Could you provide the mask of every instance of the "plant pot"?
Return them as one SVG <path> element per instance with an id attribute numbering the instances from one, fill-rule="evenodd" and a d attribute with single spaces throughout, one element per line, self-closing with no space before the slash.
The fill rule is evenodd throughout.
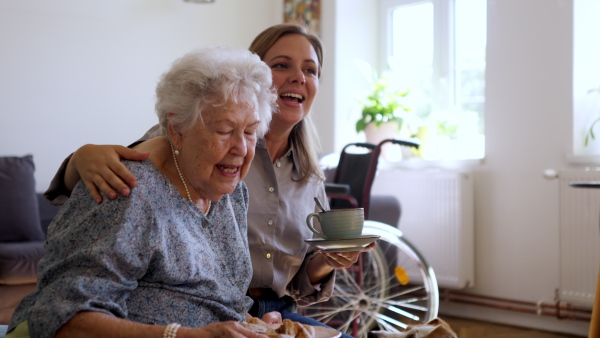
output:
<path id="1" fill-rule="evenodd" d="M 369 123 L 365 129 L 366 141 L 376 145 L 386 139 L 395 139 L 402 138 L 401 133 L 401 124 L 397 122 L 394 121 L 381 124 L 378 128 L 374 123 Z M 400 146 L 389 143 L 383 146 L 381 152 L 382 157 L 391 162 L 401 161 L 404 158 L 412 157 L 412 151 L 406 147 Z"/>
<path id="2" fill-rule="evenodd" d="M 369 123 L 365 129 L 366 140 L 368 143 L 377 144 L 386 139 L 392 139 L 397 138 L 400 131 L 400 127 L 398 122 L 393 121 L 391 122 L 386 122 L 382 124 L 378 127 L 375 126 L 375 123 Z"/>

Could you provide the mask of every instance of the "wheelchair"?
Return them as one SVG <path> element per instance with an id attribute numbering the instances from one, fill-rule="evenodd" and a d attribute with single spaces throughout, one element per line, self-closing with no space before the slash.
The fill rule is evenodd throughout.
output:
<path id="1" fill-rule="evenodd" d="M 382 146 L 387 143 L 418 148 L 418 144 L 408 141 L 388 139 L 376 145 L 365 143 L 352 143 L 345 146 L 341 153 L 333 182 L 325 182 L 326 190 L 332 209 L 363 207 L 365 215 L 363 233 L 381 236 L 374 250 L 363 253 L 356 264 L 346 269 L 341 269 L 336 272 L 336 280 L 332 296 L 328 301 L 301 307 L 300 312 L 305 315 L 355 337 L 367 337 L 370 331 L 377 330 L 400 332 L 410 325 L 427 322 L 437 317 L 439 305 L 439 292 L 435 273 L 418 249 L 406 238 L 398 228 L 388 224 L 398 224 L 401 211 L 399 202 L 392 196 L 371 196 L 371 187 L 375 177 Z"/>

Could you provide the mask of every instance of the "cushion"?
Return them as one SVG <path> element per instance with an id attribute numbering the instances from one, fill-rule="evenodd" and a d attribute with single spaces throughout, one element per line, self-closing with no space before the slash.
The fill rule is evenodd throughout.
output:
<path id="1" fill-rule="evenodd" d="M 36 283 L 38 264 L 40 260 L 45 254 L 45 250 L 43 246 L 43 242 L 22 242 L 0 243 L 0 285 L 18 285 L 32 283 Z"/>
<path id="2" fill-rule="evenodd" d="M 41 228 L 38 207 L 38 203 L 35 188 L 33 155 L 28 155 L 23 157 L 0 157 L 0 242 L 44 241 L 45 237 Z"/>

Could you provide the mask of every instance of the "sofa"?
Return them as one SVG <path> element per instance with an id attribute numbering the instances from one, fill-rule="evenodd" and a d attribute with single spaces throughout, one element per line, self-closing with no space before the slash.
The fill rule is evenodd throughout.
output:
<path id="1" fill-rule="evenodd" d="M 48 226 L 59 209 L 45 201 L 41 193 L 36 193 L 35 188 L 33 157 L 30 155 L 19 157 L 0 157 L 0 324 L 7 324 L 15 308 L 24 296 L 34 291 L 36 287 L 38 262 L 44 254 L 43 242 L 46 238 Z"/>

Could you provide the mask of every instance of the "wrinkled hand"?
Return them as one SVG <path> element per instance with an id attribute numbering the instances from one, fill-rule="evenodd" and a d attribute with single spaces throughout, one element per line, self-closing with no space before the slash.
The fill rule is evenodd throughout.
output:
<path id="1" fill-rule="evenodd" d="M 135 178 L 120 160 L 123 159 L 139 161 L 147 159 L 150 153 L 141 153 L 137 151 L 126 147 L 115 145 L 85 145 L 77 150 L 73 155 L 70 161 L 70 164 L 84 183 L 91 195 L 97 203 L 101 203 L 102 199 L 99 190 L 111 199 L 117 198 L 117 191 L 124 196 L 128 196 L 131 188 L 135 187 L 137 183 Z"/>
<path id="2" fill-rule="evenodd" d="M 325 252 L 321 251 L 321 253 L 325 258 L 326 263 L 331 267 L 335 269 L 347 268 L 356 263 L 361 253 L 373 250 L 377 246 L 376 242 L 369 245 L 360 251 L 344 252 Z"/>
<path id="3" fill-rule="evenodd" d="M 192 329 L 183 327 L 178 330 L 177 335 L 178 338 L 193 337 L 208 337 L 239 338 L 263 338 L 267 336 L 261 334 L 253 331 L 243 326 L 240 322 L 229 321 L 227 322 L 218 322 L 206 325 L 200 328 Z"/>

